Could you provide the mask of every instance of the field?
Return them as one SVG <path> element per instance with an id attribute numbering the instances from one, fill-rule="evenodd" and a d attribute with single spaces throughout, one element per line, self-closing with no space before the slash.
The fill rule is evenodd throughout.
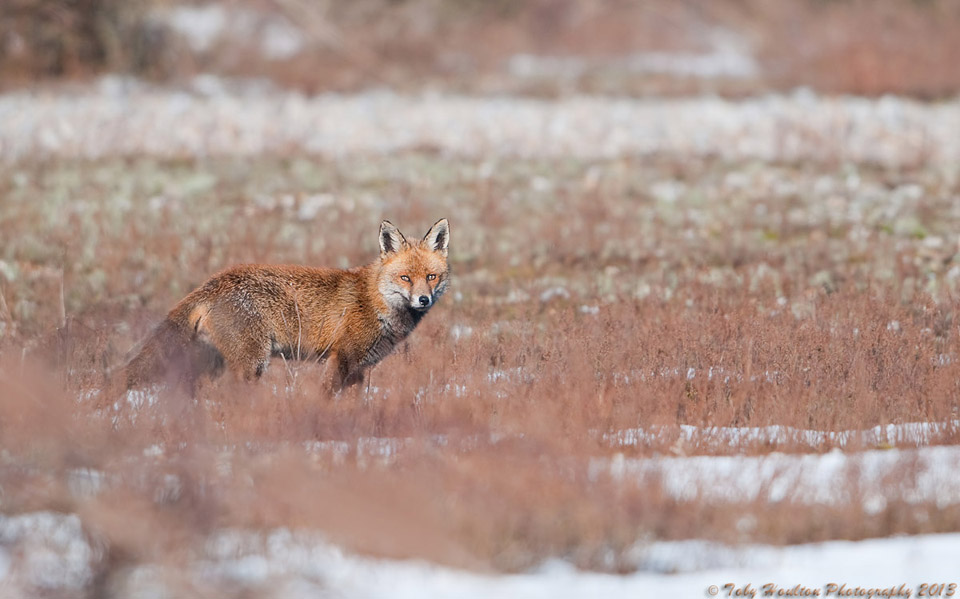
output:
<path id="1" fill-rule="evenodd" d="M 499 95 L 387 91 L 316 95 L 206 74 L 174 86 L 117 76 L 5 92 L 0 99 L 0 590 L 5 597 L 626 596 L 702 596 L 711 583 L 894 586 L 953 582 L 960 524 L 960 325 L 955 317 L 960 288 L 960 107 L 957 100 L 828 96 L 808 89 L 739 99 Z M 452 288 L 401 348 L 373 370 L 366 384 L 334 395 L 325 385 L 325 365 L 274 360 L 261 381 L 250 384 L 224 377 L 205 384 L 193 399 L 168 389 L 123 393 L 109 390 L 108 378 L 176 301 L 222 267 L 245 262 L 354 266 L 377 257 L 377 227 L 384 217 L 416 237 L 442 216 L 451 220 Z"/>
<path id="2" fill-rule="evenodd" d="M 932 140 L 926 149 L 900 144 L 881 161 L 867 154 L 878 146 L 837 143 L 854 158 L 842 159 L 830 143 L 794 144 L 803 161 L 744 155 L 734 139 L 710 138 L 705 151 L 609 156 L 583 142 L 577 155 L 552 156 L 555 139 L 533 133 L 520 152 L 469 156 L 441 138 L 411 139 L 386 154 L 360 131 L 345 155 L 293 147 L 232 156 L 212 144 L 236 142 L 211 136 L 205 158 L 179 156 L 178 137 L 159 117 L 142 133 L 139 111 L 125 111 L 127 137 L 110 152 L 92 145 L 112 134 L 95 119 L 74 115 L 98 96 L 92 94 L 51 109 L 41 96 L 24 105 L 9 97 L 4 109 L 56 124 L 59 109 L 78 125 L 69 139 L 43 150 L 44 129 L 4 143 L 40 158 L 21 157 L 2 166 L 3 196 L 3 503 L 5 513 L 55 512 L 78 515 L 91 548 L 91 585 L 122 586 L 146 567 L 180 571 L 182 564 L 209 558 L 211 537 L 227 531 L 308 530 L 351 552 L 394 558 L 419 558 L 477 571 L 523 571 L 553 557 L 598 571 L 627 572 L 643 567 L 643 548 L 655 542 L 691 539 L 774 545 L 960 530 L 960 489 L 956 484 L 958 337 L 954 309 L 960 266 L 956 261 L 958 175 L 949 144 L 935 142 L 939 108 L 904 103 L 912 133 Z M 237 262 L 289 262 L 346 266 L 374 259 L 378 221 L 387 216 L 415 235 L 441 215 L 452 219 L 453 289 L 398 353 L 373 370 L 367 387 L 333 396 L 323 386 L 323 365 L 274 362 L 262 383 L 246 386 L 224 377 L 205 387 L 196 400 L 165 394 L 104 395 L 103 378 L 173 303 L 212 272 Z M 861 108 L 813 98 L 805 101 L 810 128 L 824 110 L 832 117 Z M 396 114 L 407 99 L 380 96 L 346 101 Z M 221 100 L 199 100 L 189 111 L 198 122 L 225 113 Z M 253 140 L 290 125 L 283 120 L 258 122 L 243 114 Z M 462 100 L 451 98 L 428 108 L 437 120 L 452 123 Z M 147 113 L 170 98 L 142 89 L 129 97 Z M 568 111 L 604 128 L 603 101 Z M 202 594 L 219 583 L 184 575 L 170 583 Z M 521 111 L 563 113 L 564 104 L 500 106 L 500 113 Z M 772 111 L 753 106 L 754 131 L 762 130 Z M 733 102 L 715 109 L 719 120 L 746 108 Z M 332 107 L 306 103 L 300 122 Z M 241 584 L 220 571 L 219 584 Z"/>

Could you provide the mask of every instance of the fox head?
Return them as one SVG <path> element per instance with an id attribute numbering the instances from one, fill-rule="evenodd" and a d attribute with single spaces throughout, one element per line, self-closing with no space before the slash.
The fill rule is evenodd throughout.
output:
<path id="1" fill-rule="evenodd" d="M 447 258 L 449 241 L 449 224 L 445 218 L 435 223 L 420 241 L 409 242 L 393 224 L 386 220 L 381 223 L 379 239 L 381 251 L 378 286 L 381 294 L 388 305 L 395 309 L 407 309 L 421 314 L 427 311 L 445 291 L 448 283 L 449 269 Z"/>

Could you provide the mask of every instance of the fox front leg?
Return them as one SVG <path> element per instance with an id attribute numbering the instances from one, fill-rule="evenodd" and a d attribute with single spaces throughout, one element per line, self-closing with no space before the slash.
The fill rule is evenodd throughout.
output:
<path id="1" fill-rule="evenodd" d="M 364 368 L 355 361 L 339 353 L 336 357 L 336 370 L 333 376 L 332 387 L 335 391 L 339 391 L 362 382 L 364 378 Z"/>

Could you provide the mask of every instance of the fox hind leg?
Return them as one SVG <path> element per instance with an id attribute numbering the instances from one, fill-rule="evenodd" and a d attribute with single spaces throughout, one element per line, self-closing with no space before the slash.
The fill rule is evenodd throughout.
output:
<path id="1" fill-rule="evenodd" d="M 206 338 L 222 357 L 223 363 L 227 369 L 240 379 L 253 380 L 260 378 L 267 368 L 271 355 L 272 343 L 267 330 L 260 320 L 253 315 L 246 316 L 226 311 L 212 310 L 208 321 L 197 332 Z"/>
<path id="2" fill-rule="evenodd" d="M 227 369 L 234 373 L 238 378 L 245 380 L 255 380 L 260 378 L 268 367 L 271 354 L 271 344 L 268 340 L 253 338 L 248 338 L 228 354 L 223 354 Z"/>

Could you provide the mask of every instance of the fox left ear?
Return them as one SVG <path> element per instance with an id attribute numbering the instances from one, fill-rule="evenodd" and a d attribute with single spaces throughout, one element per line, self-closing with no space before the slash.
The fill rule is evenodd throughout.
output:
<path id="1" fill-rule="evenodd" d="M 446 257 L 448 253 L 449 237 L 449 225 L 447 219 L 443 218 L 436 222 L 427 233 L 423 239 L 430 249 L 441 254 Z"/>

